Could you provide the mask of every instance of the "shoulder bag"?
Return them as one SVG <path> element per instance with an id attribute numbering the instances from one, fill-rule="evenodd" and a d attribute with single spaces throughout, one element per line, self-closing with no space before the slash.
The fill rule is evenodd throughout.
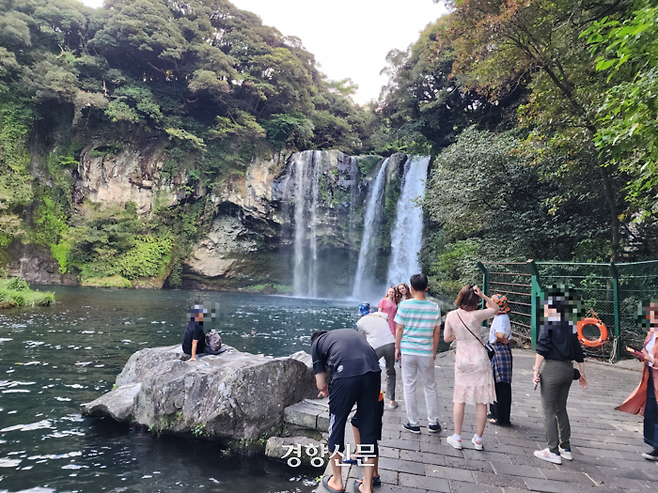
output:
<path id="1" fill-rule="evenodd" d="M 493 359 L 493 358 L 495 354 L 495 350 L 492 345 L 488 342 L 486 344 L 482 343 L 481 339 L 472 332 L 464 322 L 458 312 L 455 312 L 464 326 L 473 336 L 485 349 L 487 352 L 488 356 L 490 360 Z"/>

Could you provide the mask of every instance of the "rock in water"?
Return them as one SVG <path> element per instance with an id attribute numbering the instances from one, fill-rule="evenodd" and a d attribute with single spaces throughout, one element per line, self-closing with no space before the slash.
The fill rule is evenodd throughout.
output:
<path id="1" fill-rule="evenodd" d="M 85 406 L 82 414 L 87 416 L 108 417 L 124 422 L 135 423 L 160 432 L 197 435 L 222 439 L 257 439 L 275 432 L 282 427 L 284 408 L 316 394 L 313 370 L 297 359 L 301 357 L 297 352 L 294 358 L 274 358 L 241 352 L 226 345 L 227 351 L 219 355 L 206 355 L 193 362 L 187 361 L 180 345 L 145 349 L 133 354 L 116 380 L 116 388 Z"/>

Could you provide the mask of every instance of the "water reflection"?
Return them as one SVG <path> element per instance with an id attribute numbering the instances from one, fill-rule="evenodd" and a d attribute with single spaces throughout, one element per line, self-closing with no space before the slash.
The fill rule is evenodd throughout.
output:
<path id="1" fill-rule="evenodd" d="M 221 333 L 224 342 L 241 350 L 275 356 L 285 356 L 301 349 L 308 351 L 310 334 L 315 330 L 352 327 L 357 318 L 353 303 L 252 295 L 181 291 L 127 291 L 55 287 L 58 302 L 54 307 L 0 312 L 0 492 L 145 492 L 178 491 L 201 487 L 214 492 L 307 492 L 313 489 L 313 478 L 321 473 L 321 469 L 293 470 L 287 466 L 262 459 L 224 459 L 218 447 L 210 442 L 154 436 L 140 429 L 131 429 L 106 420 L 87 420 L 80 415 L 80 405 L 90 401 L 112 388 L 116 377 L 131 354 L 142 348 L 180 343 L 185 323 L 185 313 L 191 304 L 219 305 L 219 316 L 210 324 Z"/>

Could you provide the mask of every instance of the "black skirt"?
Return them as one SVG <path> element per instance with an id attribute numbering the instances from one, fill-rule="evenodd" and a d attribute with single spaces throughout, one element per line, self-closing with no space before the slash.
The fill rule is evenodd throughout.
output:
<path id="1" fill-rule="evenodd" d="M 647 396 L 644 417 L 644 442 L 655 449 L 658 449 L 658 403 L 655 395 L 653 375 L 653 369 L 649 366 L 649 375 L 647 389 Z"/>

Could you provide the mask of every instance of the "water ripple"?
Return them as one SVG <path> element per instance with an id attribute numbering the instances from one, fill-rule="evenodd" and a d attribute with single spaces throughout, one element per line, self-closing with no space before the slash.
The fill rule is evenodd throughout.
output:
<path id="1" fill-rule="evenodd" d="M 41 429 L 51 429 L 55 428 L 52 422 L 46 419 L 41 421 L 29 424 L 21 424 L 1 429 L 0 428 L 0 432 L 21 431 L 31 431 Z"/>

